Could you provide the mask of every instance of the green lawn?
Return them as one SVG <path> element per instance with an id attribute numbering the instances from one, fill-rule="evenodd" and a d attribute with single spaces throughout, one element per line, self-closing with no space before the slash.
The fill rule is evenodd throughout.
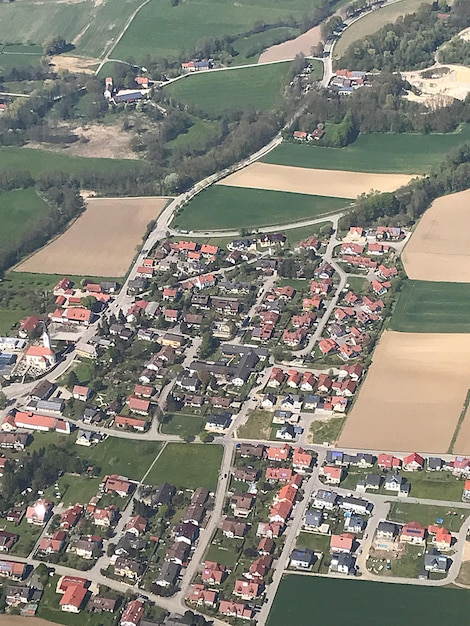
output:
<path id="1" fill-rule="evenodd" d="M 146 472 L 161 449 L 161 443 L 141 440 L 135 440 L 113 437 L 109 437 L 107 440 L 93 447 L 89 448 L 79 446 L 75 446 L 75 451 L 77 455 L 83 458 L 101 468 L 101 474 L 120 474 L 135 480 L 140 480 Z"/>
<path id="2" fill-rule="evenodd" d="M 169 443 L 145 481 L 150 484 L 157 485 L 167 481 L 179 487 L 188 488 L 206 487 L 211 490 L 216 490 L 223 449 L 220 445 L 188 444 Z"/>
<path id="3" fill-rule="evenodd" d="M 209 38 L 240 34 L 249 31 L 256 22 L 274 23 L 278 20 L 292 16 L 299 18 L 312 11 L 321 4 L 321 0 L 292 0 L 288 3 L 278 0 L 261 0 L 242 3 L 234 3 L 227 0 L 194 0 L 190 2 L 178 2 L 177 6 L 171 6 L 170 2 L 159 2 L 152 0 L 137 15 L 113 52 L 113 58 L 126 59 L 132 56 L 138 60 L 143 59 L 147 53 L 154 58 L 168 58 L 191 57 L 195 46 L 200 42 Z"/>
<path id="4" fill-rule="evenodd" d="M 321 239 L 328 232 L 331 227 L 331 222 L 326 221 L 310 226 L 302 227 L 290 229 L 286 229 L 284 232 L 291 247 L 295 247 L 295 245 L 311 236 L 315 235 Z"/>
<path id="5" fill-rule="evenodd" d="M 470 303 L 470 284 L 456 283 L 417 281 L 408 280 L 403 286 L 392 314 L 389 326 L 393 330 L 405 332 L 440 333 L 470 333 L 470 319 L 468 315 Z"/>
<path id="6" fill-rule="evenodd" d="M 411 484 L 411 497 L 426 499 L 453 501 L 457 502 L 461 500 L 464 483 L 452 476 L 450 472 L 427 472 L 423 471 L 421 472 L 407 473 L 403 471 L 403 475 L 408 479 Z"/>
<path id="7" fill-rule="evenodd" d="M 49 210 L 49 206 L 39 196 L 33 188 L 24 189 L 11 191 L 0 193 L 0 222 L 2 226 L 0 230 L 0 251 L 16 249 L 23 240 L 25 236 L 35 224 L 48 214 Z"/>
<path id="8" fill-rule="evenodd" d="M 24 517 L 20 525 L 18 526 L 11 522 L 7 522 L 6 520 L 0 520 L 0 528 L 9 532 L 13 532 L 18 534 L 19 538 L 11 550 L 10 554 L 22 557 L 28 556 L 34 546 L 44 527 L 28 524 L 25 517 Z"/>
<path id="9" fill-rule="evenodd" d="M 269 225 L 283 224 L 292 221 L 310 218 L 315 218 L 320 215 L 337 211 L 350 204 L 350 200 L 275 191 L 270 191 L 220 185 L 214 185 L 200 193 L 182 209 L 182 213 L 176 217 L 172 226 L 178 228 L 189 230 L 226 229 L 252 228 Z"/>
<path id="10" fill-rule="evenodd" d="M 61 495 L 60 502 L 63 502 L 65 506 L 73 505 L 77 503 L 77 502 L 85 505 L 89 503 L 92 497 L 96 495 L 98 491 L 98 487 L 101 481 L 100 477 L 92 478 L 67 474 L 60 478 L 58 482 Z"/>
<path id="11" fill-rule="evenodd" d="M 344 148 L 331 148 L 312 145 L 301 145 L 290 143 L 284 143 L 264 157 L 263 161 L 267 163 L 309 168 L 318 168 L 332 170 L 345 170 L 363 172 L 417 174 L 426 173 L 441 162 L 445 154 L 460 144 L 470 140 L 470 124 L 465 124 L 458 132 L 446 134 L 430 134 L 424 135 L 407 133 L 399 134 L 379 134 L 375 133 L 360 135 L 354 143 Z"/>
<path id="12" fill-rule="evenodd" d="M 388 519 L 400 523 L 406 523 L 412 521 L 416 521 L 426 526 L 436 523 L 438 518 L 442 518 L 444 527 L 453 532 L 457 532 L 470 514 L 470 510 L 456 507 L 451 508 L 437 504 L 432 506 L 402 502 L 394 502 L 391 506 Z"/>
<path id="13" fill-rule="evenodd" d="M 221 115 L 230 110 L 242 110 L 248 108 L 253 108 L 259 110 L 268 110 L 274 108 L 282 99 L 284 88 L 287 82 L 291 62 L 277 64 L 222 71 L 206 72 L 200 74 L 196 73 L 187 76 L 165 87 L 166 94 L 184 103 L 190 104 L 211 115 Z"/>
<path id="14" fill-rule="evenodd" d="M 0 169 L 8 171 L 22 170 L 30 172 L 34 178 L 43 174 L 61 172 L 72 174 L 78 177 L 85 175 L 90 176 L 94 173 L 102 174 L 134 171 L 138 173 L 146 165 L 135 160 L 122 160 L 78 157 L 49 151 L 15 147 L 0 147 Z M 0 15 L 1 9 L 5 4 L 0 3 Z"/>
<path id="15" fill-rule="evenodd" d="M 400 624 L 407 626 L 439 626 L 450 624 L 466 623 L 470 596 L 469 591 L 441 588 L 434 588 L 405 585 L 387 584 L 365 581 L 356 581 L 292 575 L 290 574 L 283 579 L 277 593 L 267 622 L 267 626 L 285 626 L 285 624 L 296 624 L 300 625 L 342 623 L 365 626 L 396 626 Z"/>
<path id="16" fill-rule="evenodd" d="M 222 546 L 211 544 L 208 551 L 205 556 L 205 560 L 216 562 L 229 567 L 233 567 L 236 563 L 239 556 L 238 552 L 235 548 L 231 550 Z"/>
<path id="17" fill-rule="evenodd" d="M 422 546 L 415 546 L 407 545 L 402 555 L 397 559 L 391 559 L 391 569 L 387 569 L 386 565 L 382 559 L 372 559 L 368 561 L 368 569 L 373 572 L 388 578 L 398 577 L 413 578 L 417 578 L 424 567 L 424 558 L 425 548 Z"/>
<path id="18" fill-rule="evenodd" d="M 160 430 L 165 434 L 174 435 L 178 435 L 183 438 L 189 436 L 195 436 L 200 433 L 204 426 L 204 420 L 202 417 L 177 413 L 178 414 L 171 415 L 169 421 L 163 424 Z"/>

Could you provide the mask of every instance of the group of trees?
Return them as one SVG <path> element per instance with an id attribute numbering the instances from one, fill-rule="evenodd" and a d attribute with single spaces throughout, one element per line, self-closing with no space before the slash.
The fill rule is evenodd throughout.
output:
<path id="1" fill-rule="evenodd" d="M 466 65 L 470 65 L 470 41 L 462 39 L 461 37 L 455 37 L 440 49 L 438 56 L 441 63 L 445 63 Z"/>
<path id="2" fill-rule="evenodd" d="M 421 69 L 433 64 L 436 50 L 458 32 L 470 25 L 470 8 L 468 0 L 456 0 L 451 9 L 445 1 L 436 1 L 432 5 L 424 4 L 419 8 L 417 12 L 400 18 L 393 24 L 387 24 L 376 33 L 353 43 L 346 51 L 339 62 L 340 66 L 369 71 L 374 69 L 399 70 L 406 70 Z"/>

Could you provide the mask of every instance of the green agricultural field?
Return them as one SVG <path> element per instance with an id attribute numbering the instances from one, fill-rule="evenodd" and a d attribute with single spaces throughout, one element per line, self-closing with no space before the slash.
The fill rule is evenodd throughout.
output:
<path id="1" fill-rule="evenodd" d="M 399 134 L 361 134 L 354 143 L 344 148 L 334 148 L 284 143 L 261 159 L 267 163 L 300 167 L 378 173 L 424 174 L 440 163 L 446 153 L 461 144 L 470 140 L 470 124 L 465 124 L 458 132 L 446 134 L 431 134 L 423 135 L 407 133 Z"/>
<path id="2" fill-rule="evenodd" d="M 380 10 L 376 10 L 363 17 L 346 29 L 334 47 L 334 58 L 339 59 L 344 53 L 348 47 L 356 41 L 361 40 L 368 36 L 373 34 L 385 25 L 389 23 L 394 23 L 398 18 L 416 11 L 422 3 L 430 3 L 430 0 L 402 0 L 389 6 L 381 7 Z"/>
<path id="3" fill-rule="evenodd" d="M 309 625 L 313 623 L 330 624 L 334 615 L 334 622 L 365 626 L 397 626 L 398 624 L 418 626 L 440 626 L 448 624 L 466 623 L 470 593 L 464 590 L 378 583 L 374 582 L 332 579 L 294 575 L 288 575 L 282 581 L 277 593 L 267 622 L 267 626 L 284 626 L 288 624 Z"/>
<path id="4" fill-rule="evenodd" d="M 256 22 L 275 23 L 280 20 L 292 17 L 300 19 L 321 4 L 321 0 L 296 0 L 286 3 L 281 0 L 263 0 L 240 3 L 229 2 L 225 0 L 194 0 L 190 2 L 178 2 L 177 6 L 171 6 L 170 2 L 161 2 L 151 0 L 136 16 L 113 52 L 113 57 L 125 60 L 131 56 L 139 61 L 147 55 L 154 57 L 179 58 L 182 52 L 184 57 L 190 57 L 197 44 L 209 38 L 222 37 L 226 35 L 237 35 L 250 31 Z"/>
<path id="5" fill-rule="evenodd" d="M 284 88 L 288 80 L 288 75 L 291 62 L 284 63 L 200 73 L 194 73 L 172 83 L 165 88 L 166 94 L 185 104 L 190 104 L 211 115 L 220 115 L 230 110 L 238 110 L 250 107 L 259 110 L 266 110 L 274 108 L 282 99 Z"/>
<path id="6" fill-rule="evenodd" d="M 189 128 L 187 132 L 179 135 L 173 140 L 167 143 L 165 148 L 170 150 L 195 151 L 204 152 L 209 144 L 219 136 L 219 123 L 215 121 L 196 119 L 194 125 Z"/>
<path id="7" fill-rule="evenodd" d="M 394 309 L 389 325 L 392 330 L 405 332 L 440 333 L 470 333 L 470 319 L 468 313 L 470 305 L 470 284 L 439 282 L 416 281 L 408 280 L 404 285 Z"/>
<path id="8" fill-rule="evenodd" d="M 195 488 L 202 486 L 212 490 L 216 489 L 223 450 L 221 446 L 217 445 L 168 443 L 146 480 L 150 484 L 157 485 L 167 481 L 179 487 L 188 488 Z"/>
<path id="9" fill-rule="evenodd" d="M 3 70 L 8 71 L 15 67 L 16 68 L 20 68 L 28 66 L 36 66 L 40 64 L 43 52 L 41 47 L 33 44 L 29 45 L 13 44 L 8 44 L 1 47 L 0 52 L 0 66 Z"/>
<path id="10" fill-rule="evenodd" d="M 41 45 L 53 36 L 60 35 L 64 36 L 68 42 L 72 42 L 77 35 L 87 26 L 93 13 L 94 3 L 90 0 L 84 0 L 76 2 L 57 2 L 39 3 L 28 0 L 22 0 L 20 3 L 0 3 L 0 41 L 8 43 L 19 43 L 26 44 L 30 42 Z"/>
<path id="11" fill-rule="evenodd" d="M 251 228 L 280 224 L 310 218 L 315 218 L 321 215 L 338 211 L 350 205 L 351 200 L 274 191 L 270 191 L 219 185 L 214 185 L 199 194 L 183 208 L 181 214 L 175 218 L 173 227 L 188 230 L 209 230 Z"/>
<path id="12" fill-rule="evenodd" d="M 35 223 L 48 213 L 49 209 L 48 205 L 41 199 L 33 188 L 18 190 L 0 193 L 0 222 L 2 226 L 0 230 L 0 250 L 9 250 L 17 247 L 22 242 L 25 235 Z"/>
<path id="13" fill-rule="evenodd" d="M 17 170 L 29 171 L 33 177 L 49 173 L 62 172 L 74 175 L 78 177 L 95 173 L 128 173 L 132 171 L 138 172 L 146 166 L 137 160 L 122 160 L 78 157 L 50 151 L 13 147 L 0 147 L 0 169 L 4 171 Z"/>

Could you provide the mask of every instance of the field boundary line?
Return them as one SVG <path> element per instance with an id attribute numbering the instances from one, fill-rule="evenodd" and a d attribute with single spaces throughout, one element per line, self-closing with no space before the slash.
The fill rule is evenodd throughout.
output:
<path id="1" fill-rule="evenodd" d="M 448 454 L 452 454 L 453 449 L 457 440 L 459 434 L 467 413 L 470 402 L 470 389 L 468 389 L 462 410 L 454 432 L 447 451 Z"/>

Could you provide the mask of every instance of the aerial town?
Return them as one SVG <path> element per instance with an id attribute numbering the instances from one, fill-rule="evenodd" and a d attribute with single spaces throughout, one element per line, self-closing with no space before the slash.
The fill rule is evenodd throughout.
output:
<path id="1" fill-rule="evenodd" d="M 17 2 L 0 3 L 0 584 L 0 626 L 275 626 L 344 620 L 357 624 L 436 626 L 466 622 L 470 582 L 470 257 L 467 238 L 470 164 L 470 8 L 467 1 L 396 0 L 290 2 L 289 7 L 172 1 L 158 7 L 148 0 Z"/>

